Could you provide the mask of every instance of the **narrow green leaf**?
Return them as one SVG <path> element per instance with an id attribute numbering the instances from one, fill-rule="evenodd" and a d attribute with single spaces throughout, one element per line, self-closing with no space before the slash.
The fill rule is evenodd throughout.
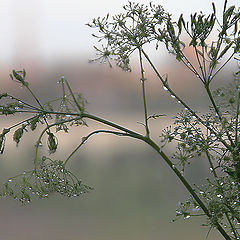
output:
<path id="1" fill-rule="evenodd" d="M 224 48 L 220 54 L 219 53 L 218 59 L 222 58 L 227 52 L 230 48 L 232 46 L 233 42 L 232 42 Z"/>

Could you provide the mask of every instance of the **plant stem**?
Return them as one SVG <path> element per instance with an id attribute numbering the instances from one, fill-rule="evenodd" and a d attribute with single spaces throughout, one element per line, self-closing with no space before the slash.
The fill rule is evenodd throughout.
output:
<path id="1" fill-rule="evenodd" d="M 217 131 L 211 128 L 207 125 L 204 122 L 188 105 L 173 92 L 169 87 L 161 76 L 156 68 L 148 56 L 144 51 L 142 51 L 144 55 L 153 69 L 157 76 L 163 84 L 168 90 L 171 94 L 171 95 L 175 96 L 176 99 L 189 111 L 190 111 L 192 115 L 196 117 L 202 125 L 212 133 L 214 133 L 216 135 Z M 229 148 L 229 146 L 224 139 L 219 138 L 219 139 L 228 150 Z"/>
<path id="2" fill-rule="evenodd" d="M 105 133 L 112 134 L 120 136 L 132 136 L 130 135 L 122 132 L 118 132 L 106 130 L 97 130 L 95 131 L 94 131 L 89 134 L 85 137 L 83 137 L 81 142 L 71 153 L 67 158 L 64 163 L 64 167 L 66 165 L 69 160 L 74 154 L 88 139 L 89 138 L 94 135 L 100 133 Z"/>
<path id="3" fill-rule="evenodd" d="M 210 100 L 213 106 L 216 113 L 219 118 L 219 119 L 222 124 L 223 127 L 222 116 L 214 100 L 211 92 L 209 86 L 209 84 L 205 84 L 205 88 L 209 97 Z M 228 139 L 229 140 L 232 147 L 234 146 L 234 143 L 228 131 L 226 131 L 226 132 Z M 230 151 L 229 147 L 228 148 Z"/>
<path id="4" fill-rule="evenodd" d="M 215 178 L 217 179 L 218 177 L 215 169 L 210 156 L 208 151 L 206 151 L 206 155 L 210 166 L 212 170 L 212 172 Z"/>
<path id="5" fill-rule="evenodd" d="M 145 122 L 146 136 L 149 137 L 150 131 L 149 132 L 148 122 L 147 105 L 146 101 L 145 86 L 145 81 L 146 79 L 144 73 L 143 62 L 141 50 L 139 47 L 139 58 L 140 62 L 141 76 L 142 93 L 143 99 L 144 108 Z"/>
<path id="6" fill-rule="evenodd" d="M 150 139 L 145 138 L 145 142 L 150 145 L 153 149 L 155 149 L 170 167 L 174 172 L 183 184 L 188 191 L 196 201 L 207 216 L 211 219 L 212 217 L 204 203 L 201 200 L 195 192 L 195 191 L 190 185 L 187 181 L 178 170 L 171 161 L 159 147 Z M 230 236 L 228 235 L 218 222 L 214 222 L 215 226 L 222 235 L 226 240 L 231 240 Z"/>
<path id="7" fill-rule="evenodd" d="M 80 113 L 84 112 L 83 111 L 82 107 L 81 107 L 76 99 L 72 90 L 67 80 L 65 79 L 66 84 L 74 101 Z"/>
<path id="8" fill-rule="evenodd" d="M 240 108 L 239 110 L 240 106 L 240 92 L 238 92 L 237 101 L 236 111 L 236 115 L 235 120 L 236 118 L 235 129 L 235 142 L 236 146 L 238 142 L 238 131 L 239 117 L 239 115 L 240 111 L 239 113 Z"/>

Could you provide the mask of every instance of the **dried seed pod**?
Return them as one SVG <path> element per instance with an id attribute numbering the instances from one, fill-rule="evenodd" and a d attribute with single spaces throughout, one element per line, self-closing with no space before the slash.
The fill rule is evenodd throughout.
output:
<path id="1" fill-rule="evenodd" d="M 50 153 L 54 153 L 56 151 L 58 143 L 56 136 L 52 133 L 51 132 L 47 132 L 48 136 L 48 140 L 47 142 Z"/>
<path id="2" fill-rule="evenodd" d="M 16 143 L 18 147 L 18 145 L 19 143 L 21 138 L 22 138 L 24 131 L 24 130 L 26 126 L 24 124 L 23 126 L 15 131 L 13 137 L 13 139 Z"/>

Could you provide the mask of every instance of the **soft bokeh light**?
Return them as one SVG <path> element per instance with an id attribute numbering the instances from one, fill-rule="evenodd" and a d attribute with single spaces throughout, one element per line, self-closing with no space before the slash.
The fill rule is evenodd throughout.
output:
<path id="1" fill-rule="evenodd" d="M 114 0 L 116 1 L 104 0 L 100 1 L 94 0 L 85 1 L 73 0 L 44 0 L 40 1 L 22 0 L 10 0 L 6 1 L 1 1 L 0 18 L 0 27 L 1 35 L 0 42 L 1 52 L 0 61 L 5 62 L 18 61 L 15 59 L 30 58 L 47 61 L 51 60 L 55 61 L 65 57 L 79 56 L 88 58 L 91 55 L 92 47 L 95 42 L 91 36 L 92 30 L 88 28 L 85 24 L 91 21 L 93 17 L 103 16 L 108 13 L 113 14 L 120 13 L 124 4 L 127 4 L 128 0 Z M 164 0 L 160 1 L 153 1 L 153 3 L 161 4 L 164 8 L 172 14 L 176 20 L 182 12 L 185 16 L 189 16 L 192 12 L 199 11 L 210 13 L 212 9 L 211 1 L 207 0 L 197 0 L 193 1 L 185 0 L 180 1 L 170 0 Z M 215 1 L 217 9 L 222 10 L 222 1 Z M 237 4 L 238 0 L 230 0 L 228 5 Z M 136 1 L 142 3 L 149 3 L 149 0 Z"/>

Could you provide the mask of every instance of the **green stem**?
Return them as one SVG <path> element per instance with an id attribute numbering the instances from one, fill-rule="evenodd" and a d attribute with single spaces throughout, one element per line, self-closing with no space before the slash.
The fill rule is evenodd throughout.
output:
<path id="1" fill-rule="evenodd" d="M 83 113 L 83 111 L 82 107 L 81 107 L 76 99 L 74 94 L 67 80 L 65 79 L 66 84 L 73 99 L 80 113 Z"/>
<path id="2" fill-rule="evenodd" d="M 122 132 L 118 132 L 106 130 L 98 130 L 94 131 L 89 134 L 85 137 L 83 137 L 81 142 L 71 153 L 67 158 L 64 163 L 64 167 L 66 165 L 69 160 L 79 149 L 83 144 L 85 144 L 86 141 L 92 136 L 99 133 L 105 133 L 112 134 L 120 136 L 132 136 L 130 135 Z"/>
<path id="3" fill-rule="evenodd" d="M 211 92 L 209 86 L 209 84 L 205 84 L 205 88 L 209 97 L 210 100 L 212 104 L 217 115 L 218 116 L 221 123 L 224 128 L 222 116 L 214 100 Z M 232 148 L 234 145 L 234 143 L 228 131 L 226 131 L 227 136 L 229 141 L 230 141 Z M 230 151 L 229 147 L 228 148 Z"/>
<path id="4" fill-rule="evenodd" d="M 36 117 L 36 116 L 32 117 L 31 117 L 22 121 L 18 122 L 17 124 L 13 125 L 8 128 L 9 130 L 18 126 L 26 122 L 30 121 Z M 37 115 L 39 116 L 42 114 Z"/>
<path id="5" fill-rule="evenodd" d="M 165 154 L 151 139 L 147 138 L 145 138 L 145 142 L 150 145 L 153 149 L 155 149 L 158 153 L 165 161 L 174 172 L 183 184 L 188 191 L 196 201 L 207 216 L 211 219 L 212 217 L 204 203 L 201 200 L 195 192 L 194 190 L 183 176 L 174 165 L 171 161 Z M 231 240 L 230 236 L 228 235 L 218 222 L 215 222 L 215 226 L 222 235 L 226 240 Z"/>
<path id="6" fill-rule="evenodd" d="M 240 108 L 239 110 L 240 106 L 240 92 L 238 92 L 237 101 L 236 111 L 236 115 L 235 120 L 236 118 L 235 129 L 235 142 L 236 146 L 238 142 L 238 130 L 239 118 L 240 110 L 239 112 Z"/>
<path id="7" fill-rule="evenodd" d="M 206 73 L 207 75 L 206 69 L 206 65 L 205 52 L 204 48 L 202 45 L 202 50 L 203 58 L 202 56 L 203 60 L 203 64 L 204 72 L 205 73 L 203 77 L 205 80 L 206 81 L 207 81 L 206 77 L 207 79 Z"/>
<path id="8" fill-rule="evenodd" d="M 202 78 L 200 75 L 198 75 L 201 81 L 204 82 L 205 78 L 205 73 L 204 75 L 203 67 L 199 58 L 199 54 L 197 50 L 196 45 L 194 48 L 196 57 L 198 62 L 198 64 L 200 68 L 202 74 Z"/>
<path id="9" fill-rule="evenodd" d="M 40 102 L 33 92 L 32 91 L 28 86 L 29 85 L 24 85 L 28 90 L 32 96 L 38 104 L 43 111 L 44 109 Z"/>
<path id="10" fill-rule="evenodd" d="M 25 85 L 24 85 L 27 89 L 38 104 L 42 110 L 43 112 L 44 110 L 44 109 L 42 105 L 38 99 L 32 91 L 28 86 L 28 84 L 27 84 Z M 43 118 L 47 126 L 48 126 L 48 122 L 45 116 L 43 116 Z"/>
<path id="11" fill-rule="evenodd" d="M 238 239 L 238 235 L 235 228 L 232 223 L 227 213 L 225 214 L 228 221 L 232 230 L 233 234 L 236 239 Z"/>
<path id="12" fill-rule="evenodd" d="M 207 125 L 204 122 L 187 104 L 181 99 L 170 89 L 168 85 L 164 80 L 148 56 L 144 51 L 142 51 L 144 55 L 153 69 L 157 76 L 166 88 L 167 88 L 171 95 L 172 95 L 190 112 L 191 112 L 192 115 L 196 117 L 201 124 L 212 133 L 214 133 L 217 137 L 217 131 L 211 128 Z M 229 149 L 229 145 L 226 143 L 224 139 L 219 138 L 219 142 L 220 140 L 226 148 Z"/>
<path id="13" fill-rule="evenodd" d="M 145 85 L 145 81 L 146 79 L 144 73 L 143 62 L 141 50 L 139 47 L 139 57 L 140 61 L 141 77 L 142 92 L 144 108 L 145 122 L 146 136 L 149 137 L 150 131 L 148 126 L 148 122 L 147 105 L 146 100 Z"/>
<path id="14" fill-rule="evenodd" d="M 219 69 L 215 72 L 211 78 L 211 80 L 223 69 L 228 62 L 232 59 L 235 54 L 234 51 L 231 55 Z"/>
<path id="15" fill-rule="evenodd" d="M 211 169 L 212 169 L 212 172 L 215 178 L 217 179 L 218 177 L 215 169 L 210 156 L 208 151 L 206 151 L 206 155 Z"/>

